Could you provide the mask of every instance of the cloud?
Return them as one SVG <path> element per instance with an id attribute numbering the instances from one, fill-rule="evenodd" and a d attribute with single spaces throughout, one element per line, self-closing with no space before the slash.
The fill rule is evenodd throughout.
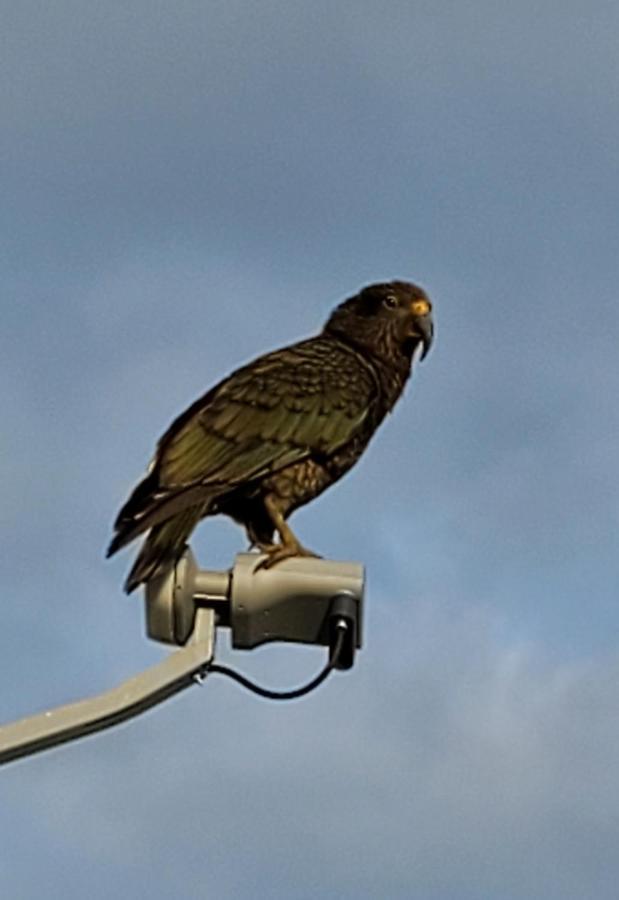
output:
<path id="1" fill-rule="evenodd" d="M 403 608 L 398 633 L 380 623 L 354 674 L 335 676 L 315 698 L 284 708 L 259 702 L 213 676 L 206 685 L 125 729 L 46 756 L 15 769 L 6 813 L 26 799 L 36 845 L 53 854 L 71 852 L 109 872 L 92 887 L 102 896 L 124 877 L 152 896 L 165 896 L 172 883 L 181 896 L 246 896 L 252 889 L 298 898 L 320 895 L 374 897 L 380 886 L 388 897 L 506 897 L 579 897 L 594 887 L 599 898 L 612 897 L 607 877 L 617 830 L 614 814 L 618 801 L 619 777 L 613 748 L 617 739 L 614 686 L 619 668 L 617 657 L 560 665 L 550 663 L 542 646 L 504 643 L 498 619 L 468 608 L 455 615 L 435 603 Z M 65 888 L 86 876 L 78 871 L 63 877 Z"/>
<path id="2" fill-rule="evenodd" d="M 23 1 L 8 11 L 1 59 L 5 177 L 0 420 L 4 625 L 0 637 L 4 720 L 101 690 L 162 656 L 143 636 L 140 603 L 120 595 L 131 553 L 103 561 L 111 520 L 172 417 L 221 376 L 252 356 L 317 330 L 332 305 L 369 280 L 395 276 L 419 278 L 436 302 L 437 344 L 357 469 L 293 520 L 304 542 L 329 556 L 364 560 L 369 576 L 367 640 L 357 668 L 305 702 L 282 708 L 263 704 L 216 679 L 128 727 L 7 769 L 3 774 L 3 884 L 11 896 L 253 897 L 257 892 L 296 899 L 323 896 L 479 900 L 616 896 L 617 778 L 615 759 L 617 455 L 616 147 L 616 5 L 605 3 L 505 7 L 480 0 L 471 5 L 300 4 L 184 1 L 165 8 L 136 2 L 93 8 L 65 0 L 44 8 Z M 270 647 L 235 661 L 269 684 L 295 684 L 320 666 L 321 653 Z M 201 562 L 224 566 L 245 541 L 235 525 L 209 521 L 194 539 Z"/>

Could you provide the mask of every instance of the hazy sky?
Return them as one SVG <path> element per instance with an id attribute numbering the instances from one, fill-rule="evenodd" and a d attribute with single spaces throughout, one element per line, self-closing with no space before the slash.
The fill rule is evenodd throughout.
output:
<path id="1" fill-rule="evenodd" d="M 10 900 L 40 897 L 337 900 L 615 900 L 619 876 L 618 527 L 619 149 L 619 8 L 615 2 L 295 2 L 208 0 L 20 3 L 0 3 L 0 141 L 3 313 L 0 347 L 2 595 L 0 719 L 6 721 L 104 689 L 164 656 L 144 635 L 140 599 L 120 591 L 134 551 L 104 560 L 112 520 L 172 417 L 217 379 L 256 354 L 318 330 L 334 304 L 370 281 L 399 277 L 422 283 L 435 302 L 436 345 L 360 465 L 344 481 L 292 520 L 303 542 L 333 559 L 361 560 L 369 570 L 365 646 L 352 673 L 336 675 L 310 698 L 287 705 L 265 703 L 216 677 L 127 727 L 8 766 L 0 775 L 0 883 Z M 312 648 L 271 647 L 232 656 L 222 638 L 220 655 L 271 686 L 291 687 L 315 672 L 324 656 Z M 202 525 L 193 545 L 203 565 L 225 567 L 246 543 L 238 527 L 217 519 Z"/>

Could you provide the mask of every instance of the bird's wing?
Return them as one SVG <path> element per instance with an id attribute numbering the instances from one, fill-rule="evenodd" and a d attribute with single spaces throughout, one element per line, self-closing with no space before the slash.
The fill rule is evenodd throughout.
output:
<path id="1" fill-rule="evenodd" d="M 258 478 L 314 454 L 329 454 L 347 443 L 361 429 L 379 389 L 372 369 L 351 349 L 319 337 L 267 355 L 240 369 L 198 401 L 174 423 L 160 441 L 155 461 L 160 489 L 175 491 L 196 483 L 218 491 Z"/>

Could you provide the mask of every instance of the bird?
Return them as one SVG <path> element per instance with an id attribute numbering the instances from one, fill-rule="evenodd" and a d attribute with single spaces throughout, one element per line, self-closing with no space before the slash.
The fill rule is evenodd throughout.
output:
<path id="1" fill-rule="evenodd" d="M 368 285 L 337 305 L 319 334 L 257 357 L 216 384 L 175 419 L 159 441 L 146 475 L 137 485 L 116 517 L 113 538 L 106 553 L 109 557 L 141 535 L 148 532 L 124 585 L 127 593 L 174 568 L 185 550 L 189 536 L 203 517 L 225 514 L 244 527 L 251 545 L 263 554 L 256 568 L 269 568 L 293 556 L 318 556 L 300 543 L 287 521 L 295 510 L 314 499 L 351 469 L 401 395 L 415 363 L 425 358 L 432 344 L 434 331 L 431 302 L 423 288 L 407 281 L 395 280 Z"/>

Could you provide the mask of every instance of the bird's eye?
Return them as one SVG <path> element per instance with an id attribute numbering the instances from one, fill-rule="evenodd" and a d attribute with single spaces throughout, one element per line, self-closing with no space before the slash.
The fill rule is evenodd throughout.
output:
<path id="1" fill-rule="evenodd" d="M 384 306 L 389 309 L 395 309 L 398 305 L 398 301 L 397 297 L 393 294 L 387 294 L 383 300 Z"/>

